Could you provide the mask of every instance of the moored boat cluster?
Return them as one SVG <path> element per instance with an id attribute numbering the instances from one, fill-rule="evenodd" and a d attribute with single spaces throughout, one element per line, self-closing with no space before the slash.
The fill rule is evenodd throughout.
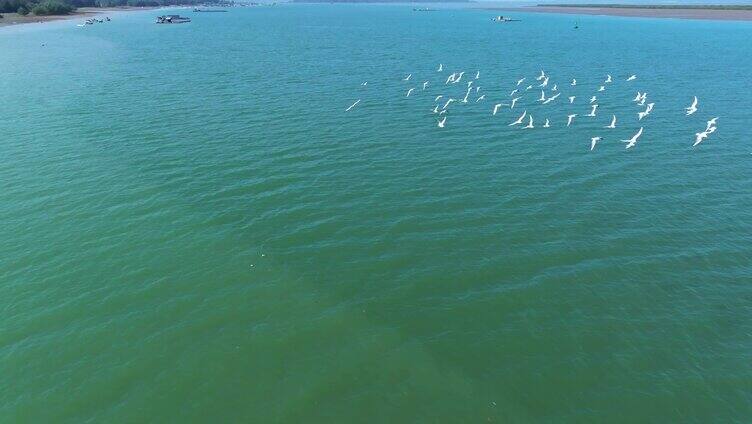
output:
<path id="1" fill-rule="evenodd" d="M 183 17 L 179 15 L 164 15 L 156 17 L 156 24 L 167 24 L 184 23 L 191 22 L 191 19 L 188 17 Z"/>

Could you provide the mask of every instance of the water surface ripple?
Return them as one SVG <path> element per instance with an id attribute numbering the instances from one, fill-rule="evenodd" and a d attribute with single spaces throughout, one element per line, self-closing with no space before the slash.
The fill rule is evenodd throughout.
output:
<path id="1" fill-rule="evenodd" d="M 486 11 L 451 9 L 415 14 L 410 6 L 342 5 L 281 5 L 193 15 L 190 25 L 153 25 L 154 11 L 117 14 L 111 23 L 77 29 L 72 21 L 0 29 L 0 307 L 0 416 L 13 422 L 745 422 L 752 416 L 752 195 L 752 146 L 748 95 L 752 24 L 581 16 L 579 31 L 572 30 L 574 16 L 519 13 L 522 23 L 495 25 Z M 447 88 L 435 69 L 442 62 L 446 71 L 479 71 L 484 102 L 450 106 L 446 129 L 436 128 L 433 98 L 440 94 L 462 98 L 464 83 Z M 523 75 L 531 80 L 543 67 L 563 94 L 555 104 L 536 105 L 536 92 L 514 109 L 490 113 Z M 637 90 L 648 92 L 655 112 L 639 123 L 631 100 Z M 598 117 L 586 119 L 587 101 L 610 72 L 615 82 L 599 95 Z M 693 150 L 694 134 L 719 115 L 718 131 Z M 525 108 L 535 116 L 535 130 L 507 127 Z M 630 137 L 641 125 L 646 129 L 636 148 L 626 151 L 618 140 Z M 682 111 L 696 94 L 701 111 L 687 118 Z M 572 128 L 563 128 L 568 112 L 580 114 Z M 616 130 L 603 130 L 613 112 L 619 119 Z M 605 138 L 592 153 L 588 143 L 595 134 Z M 547 116 L 553 128 L 539 128 Z"/>

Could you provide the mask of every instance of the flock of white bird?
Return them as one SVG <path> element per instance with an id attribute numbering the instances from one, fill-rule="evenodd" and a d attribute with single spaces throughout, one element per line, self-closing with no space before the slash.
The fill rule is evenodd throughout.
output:
<path id="1" fill-rule="evenodd" d="M 550 82 L 549 76 L 542 69 L 539 75 L 535 77 L 536 83 L 524 85 L 527 78 L 523 77 L 517 80 L 513 90 L 508 94 L 508 100 L 493 104 L 490 115 L 495 116 L 503 108 L 513 109 L 524 102 L 527 93 L 540 91 L 540 96 L 533 101 L 542 105 L 547 105 L 557 100 L 561 94 L 557 83 Z M 466 89 L 463 97 L 457 96 L 457 98 L 442 94 L 435 97 L 432 113 L 437 115 L 437 126 L 444 129 L 447 124 L 447 112 L 453 103 L 468 104 L 474 96 L 473 103 L 480 103 L 487 98 L 477 83 L 480 79 L 480 71 L 476 71 L 474 77 L 465 78 Z M 641 121 L 650 115 L 655 105 L 654 101 L 647 103 L 648 93 L 638 91 L 632 102 L 645 109 L 637 112 L 638 121 Z M 534 118 L 525 107 L 520 116 L 507 125 L 511 127 L 526 124 L 518 128 L 527 129 L 535 129 Z M 693 147 L 698 145 L 717 129 L 716 125 L 718 117 L 708 120 L 704 131 L 696 133 Z M 450 86 L 462 83 L 466 71 L 455 71 L 447 76 L 443 86 Z M 598 106 L 598 97 L 595 93 L 588 101 L 589 112 L 584 117 L 596 117 Z M 620 141 L 625 143 L 626 150 L 634 147 L 643 133 L 642 125 L 630 139 Z M 614 81 L 609 73 L 598 88 L 597 93 L 604 92 Z M 685 109 L 687 117 L 698 111 L 698 100 L 695 95 L 691 104 Z M 598 135 L 590 138 L 590 151 L 594 150 L 596 146 L 603 138 Z M 576 112 L 567 115 L 566 127 L 570 127 L 578 116 Z M 609 124 L 602 129 L 616 129 L 617 117 L 613 113 Z M 409 87 L 404 97 L 410 97 L 418 87 Z M 362 101 L 358 99 L 344 111 L 349 112 Z M 545 118 L 542 128 L 551 128 L 550 118 Z M 419 87 L 421 91 L 425 91 L 429 85 L 429 81 L 424 81 Z M 624 80 L 628 83 L 637 80 L 637 75 L 631 75 Z M 408 74 L 401 81 L 408 83 L 412 82 L 412 74 Z M 576 95 L 566 97 L 570 105 L 575 103 Z M 436 73 L 444 73 L 444 65 L 439 63 Z M 577 79 L 572 79 L 569 86 L 577 86 Z M 361 86 L 366 87 L 369 82 L 363 82 Z"/>

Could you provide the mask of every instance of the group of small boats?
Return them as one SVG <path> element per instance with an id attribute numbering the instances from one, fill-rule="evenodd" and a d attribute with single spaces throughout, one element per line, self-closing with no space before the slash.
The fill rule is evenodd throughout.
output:
<path id="1" fill-rule="evenodd" d="M 90 18 L 90 19 L 85 20 L 83 24 L 77 24 L 78 27 L 83 27 L 87 25 L 92 25 L 96 23 L 100 23 L 109 22 L 112 20 L 108 17 L 105 17 L 105 19 Z"/>
<path id="2" fill-rule="evenodd" d="M 189 17 L 183 17 L 179 15 L 164 15 L 156 17 L 156 24 L 172 24 L 187 23 L 192 21 Z"/>
<path id="3" fill-rule="evenodd" d="M 497 22 L 518 22 L 521 20 L 514 19 L 500 15 L 493 18 L 492 17 L 492 21 Z"/>
<path id="4" fill-rule="evenodd" d="M 159 16 L 155 19 L 157 24 L 172 24 L 187 23 L 191 22 L 191 18 L 178 15 L 174 15 L 165 15 Z M 194 8 L 192 12 L 197 13 L 223 12 L 227 12 L 227 10 L 221 9 L 208 9 Z"/>

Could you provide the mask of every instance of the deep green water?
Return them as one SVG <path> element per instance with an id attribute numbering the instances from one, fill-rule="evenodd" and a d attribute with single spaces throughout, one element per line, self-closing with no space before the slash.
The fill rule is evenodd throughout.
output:
<path id="1" fill-rule="evenodd" d="M 460 10 L 414 13 L 411 6 L 292 5 L 192 15 L 188 25 L 153 25 L 157 11 L 117 14 L 113 22 L 79 29 L 74 21 L 0 29 L 0 423 L 85 422 L 598 422 L 750 422 L 752 415 L 752 153 L 750 98 L 751 23 L 582 17 L 576 32 L 572 15 L 517 14 L 524 22 L 500 25 L 489 22 L 492 12 Z M 522 75 L 531 83 L 543 67 L 563 94 L 556 102 L 541 107 L 533 90 L 515 108 L 491 117 L 492 105 L 507 96 Z M 440 94 L 463 98 L 465 82 L 479 70 L 481 91 L 466 104 L 451 104 L 445 129 L 436 127 L 433 98 Z M 638 89 L 656 104 L 653 113 L 638 124 L 632 99 Z M 718 130 L 693 150 L 694 134 L 719 115 Z M 535 116 L 535 130 L 506 126 L 526 109 Z M 646 129 L 634 150 L 617 141 L 631 136 L 641 125 Z M 459 85 L 444 86 L 448 71 L 467 71 Z M 591 94 L 599 95 L 597 118 L 585 118 Z M 687 118 L 682 110 L 696 94 L 701 110 Z M 609 72 L 615 79 L 604 93 L 594 92 Z M 618 116 L 617 129 L 603 130 L 613 112 Z M 568 113 L 581 114 L 570 128 L 563 127 Z M 590 136 L 605 138 L 591 153 Z M 553 127 L 539 127 L 547 116 Z"/>

